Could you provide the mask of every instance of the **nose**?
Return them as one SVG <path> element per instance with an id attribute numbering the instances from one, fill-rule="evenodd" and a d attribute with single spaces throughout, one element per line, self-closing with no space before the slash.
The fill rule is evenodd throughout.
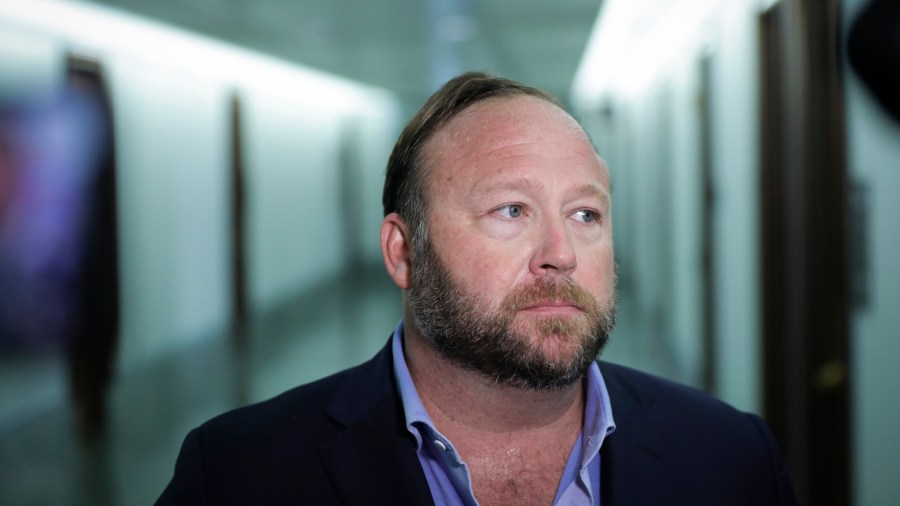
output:
<path id="1" fill-rule="evenodd" d="M 563 219 L 552 219 L 545 222 L 536 233 L 536 245 L 529 266 L 533 274 L 541 276 L 552 274 L 568 275 L 576 268 L 576 253 Z"/>

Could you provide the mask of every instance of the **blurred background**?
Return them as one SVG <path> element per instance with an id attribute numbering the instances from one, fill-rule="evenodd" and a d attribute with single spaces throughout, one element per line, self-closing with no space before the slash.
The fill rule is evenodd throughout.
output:
<path id="1" fill-rule="evenodd" d="M 551 91 L 582 122 L 611 168 L 617 257 L 620 268 L 620 321 L 605 357 L 711 391 L 735 407 L 764 415 L 778 439 L 803 504 L 900 505 L 900 265 L 900 76 L 900 14 L 894 0 L 389 0 L 156 0 L 0 0 L 0 505 L 135 505 L 152 503 L 170 479 L 182 437 L 210 417 L 366 360 L 384 344 L 401 314 L 401 295 L 383 271 L 378 240 L 384 167 L 394 140 L 408 117 L 443 81 L 464 70 L 485 70 Z"/>

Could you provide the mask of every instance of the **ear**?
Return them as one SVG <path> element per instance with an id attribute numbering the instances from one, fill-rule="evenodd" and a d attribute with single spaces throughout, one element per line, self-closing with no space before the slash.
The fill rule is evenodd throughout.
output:
<path id="1" fill-rule="evenodd" d="M 397 213 L 390 213 L 383 220 L 381 231 L 381 244 L 383 257 L 388 274 L 401 289 L 408 290 L 410 286 L 410 251 L 409 232 L 405 222 Z"/>

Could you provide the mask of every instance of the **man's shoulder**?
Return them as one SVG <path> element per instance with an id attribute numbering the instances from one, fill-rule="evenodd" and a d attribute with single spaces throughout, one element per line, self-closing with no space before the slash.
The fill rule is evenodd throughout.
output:
<path id="1" fill-rule="evenodd" d="M 726 405 L 712 396 L 706 391 L 656 375 L 623 365 L 604 361 L 597 361 L 605 382 L 613 387 L 622 389 L 631 395 L 642 397 L 647 395 L 656 396 L 663 394 L 667 396 L 674 396 L 684 402 L 705 404 L 710 403 L 714 405 Z"/>
<path id="2" fill-rule="evenodd" d="M 334 394 L 352 373 L 350 369 L 310 383 L 293 388 L 269 399 L 234 409 L 214 417 L 202 424 L 197 430 L 207 444 L 206 449 L 253 446 L 257 448 L 267 442 L 276 445 L 284 442 L 285 438 L 295 440 L 312 428 L 323 429 L 331 425 L 325 413 L 325 408 Z"/>
<path id="3" fill-rule="evenodd" d="M 658 488 L 691 499 L 691 504 L 795 504 L 791 484 L 775 441 L 763 420 L 757 415 L 742 412 L 717 399 L 705 391 L 619 365 L 601 362 L 600 368 L 609 393 L 616 429 L 606 446 L 607 456 L 618 469 L 612 476 L 617 477 L 620 488 L 636 487 L 640 480 L 652 475 Z"/>
<path id="4" fill-rule="evenodd" d="M 413 443 L 408 441 L 396 408 L 398 404 L 392 375 L 390 347 L 386 347 L 371 360 L 327 377 L 289 390 L 268 400 L 236 409 L 215 417 L 191 431 L 184 440 L 176 465 L 175 475 L 160 500 L 159 504 L 280 504 L 298 501 L 313 504 L 337 504 L 350 487 L 336 485 L 333 480 L 352 480 L 357 484 L 361 468 L 369 472 L 374 463 L 388 461 L 401 466 L 410 462 L 416 463 Z M 383 473 L 373 472 L 370 476 L 378 476 L 378 483 L 391 481 Z M 410 443 L 405 446 L 393 443 L 401 440 Z"/>
<path id="5" fill-rule="evenodd" d="M 712 425 L 738 427 L 755 431 L 755 416 L 740 411 L 703 390 L 621 365 L 600 361 L 600 368 L 612 401 L 614 417 L 618 406 L 624 409 L 637 410 L 652 418 L 663 418 L 669 426 L 683 426 L 687 430 L 694 432 L 701 427 Z"/>
<path id="6" fill-rule="evenodd" d="M 266 441 L 275 444 L 282 444 L 289 439 L 295 443 L 299 440 L 308 439 L 313 443 L 323 434 L 340 429 L 340 412 L 343 407 L 354 404 L 356 399 L 371 392 L 362 392 L 353 385 L 365 384 L 373 388 L 380 381 L 384 383 L 377 368 L 380 355 L 367 362 L 338 372 L 326 377 L 290 389 L 272 398 L 223 413 L 207 421 L 198 428 L 205 439 L 237 446 L 249 444 L 257 446 Z"/>

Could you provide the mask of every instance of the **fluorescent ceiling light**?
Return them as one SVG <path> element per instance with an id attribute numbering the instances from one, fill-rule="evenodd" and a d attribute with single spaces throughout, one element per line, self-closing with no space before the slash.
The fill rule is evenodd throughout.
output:
<path id="1" fill-rule="evenodd" d="M 582 107 L 590 107 L 596 104 L 604 94 L 638 92 L 656 76 L 660 70 L 670 63 L 676 52 L 708 35 L 704 29 L 710 15 L 724 0 L 606 0 L 601 9 L 573 82 L 572 92 L 573 100 Z"/>
<path id="2" fill-rule="evenodd" d="M 207 79 L 217 80 L 236 87 L 271 90 L 318 105 L 350 112 L 361 107 L 368 108 L 373 101 L 393 100 L 387 91 L 368 86 L 201 35 L 102 6 L 78 1 L 42 0 L 0 2 L 0 21 L 61 38 L 67 47 L 101 59 L 108 56 L 123 56 L 185 70 Z"/>

